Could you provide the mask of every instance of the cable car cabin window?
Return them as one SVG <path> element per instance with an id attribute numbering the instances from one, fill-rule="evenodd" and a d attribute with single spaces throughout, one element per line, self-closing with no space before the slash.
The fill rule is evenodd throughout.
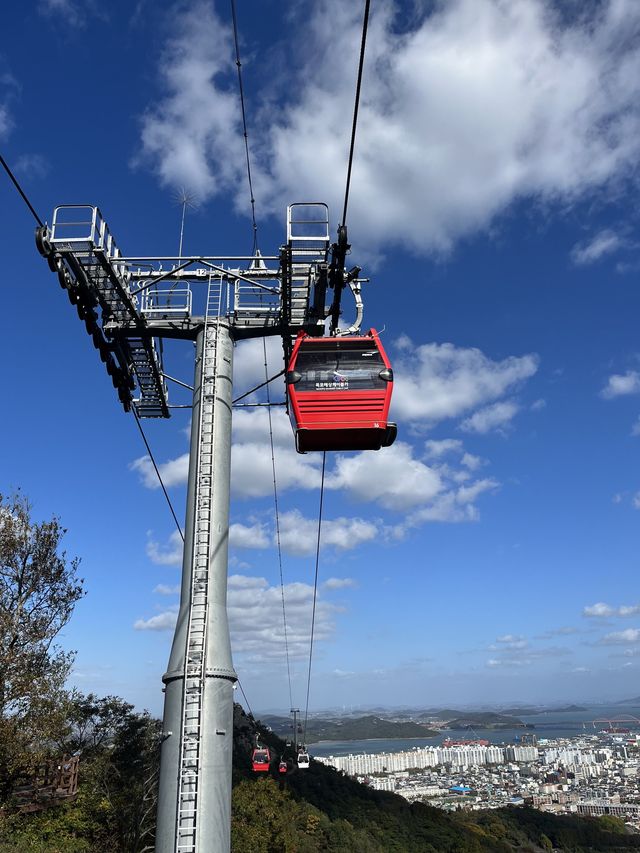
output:
<path id="1" fill-rule="evenodd" d="M 339 349 L 325 347 L 301 348 L 296 359 L 295 371 L 301 378 L 295 383 L 296 391 L 341 391 L 386 389 L 388 380 L 379 374 L 386 369 L 381 355 L 375 347 L 355 347 L 347 344 Z"/>

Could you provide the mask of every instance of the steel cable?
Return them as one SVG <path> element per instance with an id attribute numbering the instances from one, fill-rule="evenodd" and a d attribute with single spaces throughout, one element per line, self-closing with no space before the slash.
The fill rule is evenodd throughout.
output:
<path id="1" fill-rule="evenodd" d="M 231 5 L 236 63 L 238 75 L 239 94 L 241 107 L 248 183 L 250 195 L 250 200 L 252 216 L 253 240 L 253 254 L 255 255 L 258 248 L 257 231 L 257 225 L 255 211 L 255 200 L 252 181 L 246 115 L 242 74 L 242 65 L 240 59 L 237 21 L 235 0 L 231 0 Z"/>
<path id="2" fill-rule="evenodd" d="M 293 707 L 291 671 L 288 638 L 288 631 L 286 615 L 285 594 L 283 571 L 278 498 L 272 419 L 269 386 L 267 382 L 266 386 L 271 456 L 274 498 L 276 539 L 281 590 L 283 624 L 289 695 L 290 702 L 289 707 Z M 265 376 L 268 377 L 268 370 L 266 344 L 266 338 L 263 338 L 263 345 Z"/>
<path id="3" fill-rule="evenodd" d="M 134 408 L 132 408 L 133 413 L 139 430 L 153 466 L 159 482 L 174 520 L 179 533 L 184 544 L 184 535 L 163 481 L 158 467 L 155 460 L 138 415 Z"/>
<path id="4" fill-rule="evenodd" d="M 313 649 L 315 622 L 319 566 L 319 562 L 321 538 L 321 530 L 325 475 L 326 451 L 323 454 L 320 496 L 318 519 L 314 583 L 310 640 L 309 661 L 303 734 L 304 743 L 306 746 L 307 725 L 309 704 Z"/>
<path id="5" fill-rule="evenodd" d="M 354 111 L 348 165 L 342 221 L 342 225 L 346 224 L 347 211 L 353 158 L 358 117 L 361 84 L 363 73 L 364 61 L 370 6 L 370 0 L 366 0 L 363 22 L 361 45 L 358 74 L 357 78 Z"/>

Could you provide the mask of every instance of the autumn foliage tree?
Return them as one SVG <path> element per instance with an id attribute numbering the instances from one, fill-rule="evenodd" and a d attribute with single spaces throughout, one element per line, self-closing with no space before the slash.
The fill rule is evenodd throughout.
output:
<path id="1" fill-rule="evenodd" d="M 70 618 L 76 603 L 83 595 L 83 582 L 77 575 L 79 559 L 68 559 L 60 544 L 65 532 L 57 518 L 42 522 L 33 520 L 29 502 L 19 493 L 9 496 L 0 496 L 0 800 L 7 800 L 18 778 L 29 775 L 42 762 L 64 723 L 66 705 L 64 685 L 75 656 L 55 645 L 55 639 Z"/>

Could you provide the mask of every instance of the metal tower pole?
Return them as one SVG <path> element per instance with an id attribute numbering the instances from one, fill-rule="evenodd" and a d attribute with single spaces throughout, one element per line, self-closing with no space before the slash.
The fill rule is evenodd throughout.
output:
<path id="1" fill-rule="evenodd" d="M 228 853 L 230 846 L 232 746 L 233 742 L 233 686 L 237 678 L 233 668 L 226 608 L 231 439 L 232 364 L 233 346 L 228 323 L 216 318 L 207 321 L 197 336 L 184 552 L 180 608 L 165 682 L 165 696 L 156 842 L 156 853 Z"/>

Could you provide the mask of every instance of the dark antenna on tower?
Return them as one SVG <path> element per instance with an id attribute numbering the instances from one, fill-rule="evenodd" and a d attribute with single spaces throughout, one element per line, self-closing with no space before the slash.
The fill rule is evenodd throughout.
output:
<path id="1" fill-rule="evenodd" d="M 180 234 L 178 256 L 182 259 L 182 254 L 184 230 L 185 218 L 187 209 L 196 210 L 198 206 L 196 194 L 186 189 L 183 185 L 174 195 L 174 202 L 182 208 L 181 217 Z"/>

